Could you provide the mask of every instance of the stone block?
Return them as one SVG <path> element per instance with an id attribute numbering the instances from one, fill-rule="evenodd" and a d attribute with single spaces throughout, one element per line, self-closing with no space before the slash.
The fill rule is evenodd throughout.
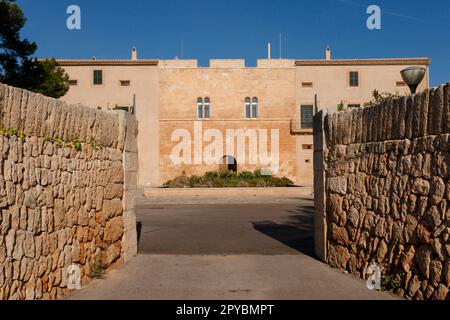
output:
<path id="1" fill-rule="evenodd" d="M 107 220 L 113 217 L 115 217 L 121 215 L 123 211 L 123 205 L 122 200 L 116 199 L 114 200 L 104 200 L 102 210 L 104 219 Z"/>
<path id="2" fill-rule="evenodd" d="M 444 123 L 443 124 L 443 132 L 448 133 L 450 133 L 450 83 L 447 83 L 444 88 L 443 96 L 444 94 L 443 103 L 444 103 L 443 110 Z"/>
<path id="3" fill-rule="evenodd" d="M 121 239 L 123 235 L 124 231 L 124 222 L 122 217 L 116 217 L 114 218 L 113 218 L 107 222 L 105 228 L 103 238 L 104 241 L 109 243 L 113 243 Z"/>
<path id="4" fill-rule="evenodd" d="M 127 152 L 125 153 L 124 154 L 124 163 L 123 163 L 125 171 L 136 172 L 138 171 L 138 154 L 136 153 Z"/>
<path id="5" fill-rule="evenodd" d="M 406 106 L 405 127 L 405 138 L 410 139 L 413 137 L 413 126 L 414 106 L 414 97 L 416 96 L 408 96 L 406 99 Z"/>
<path id="6" fill-rule="evenodd" d="M 423 120 L 423 115 L 421 112 L 422 107 L 421 104 L 422 103 L 420 94 L 416 94 L 413 99 L 412 110 L 413 115 L 412 124 L 412 136 L 413 138 L 421 136 L 420 135 L 420 125 Z"/>
<path id="7" fill-rule="evenodd" d="M 429 133 L 435 135 L 443 133 L 444 123 L 444 86 L 440 86 L 437 88 L 430 90 L 430 95 L 429 100 L 430 100 L 428 125 Z"/>
<path id="8" fill-rule="evenodd" d="M 347 178 L 345 177 L 330 177 L 332 178 L 328 178 L 328 191 L 330 192 L 339 194 L 344 195 L 347 193 Z"/>
<path id="9" fill-rule="evenodd" d="M 428 124 L 429 104 L 429 92 L 430 91 L 426 90 L 420 94 L 420 108 L 421 106 L 420 113 L 420 118 L 418 135 L 419 137 L 423 137 L 427 135 L 428 133 Z"/>

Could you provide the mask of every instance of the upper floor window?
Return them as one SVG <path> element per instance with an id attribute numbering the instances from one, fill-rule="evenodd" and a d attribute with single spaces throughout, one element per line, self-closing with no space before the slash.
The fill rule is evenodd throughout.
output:
<path id="1" fill-rule="evenodd" d="M 78 84 L 78 80 L 69 80 L 69 85 L 72 86 L 77 86 Z"/>
<path id="2" fill-rule="evenodd" d="M 302 84 L 301 84 L 303 88 L 313 88 L 313 82 L 302 82 Z"/>
<path id="3" fill-rule="evenodd" d="M 93 84 L 96 85 L 102 85 L 103 83 L 103 74 L 102 70 L 94 70 L 93 75 Z"/>
<path id="4" fill-rule="evenodd" d="M 251 99 L 252 98 L 249 97 L 245 98 L 245 108 L 246 118 L 249 119 L 253 118 L 254 119 L 258 118 L 258 98 L 255 97 Z"/>
<path id="5" fill-rule="evenodd" d="M 203 100 L 202 98 L 198 98 L 197 101 L 197 117 L 198 119 L 202 119 L 203 117 Z"/>
<path id="6" fill-rule="evenodd" d="M 352 87 L 358 87 L 359 85 L 359 72 L 354 72 L 354 71 L 349 73 L 349 86 Z"/>
<path id="7" fill-rule="evenodd" d="M 256 119 L 257 117 L 258 119 L 258 100 L 255 96 L 252 101 L 252 117 Z"/>
<path id="8" fill-rule="evenodd" d="M 303 105 L 300 107 L 301 115 L 301 128 L 304 129 L 312 129 L 313 127 L 313 105 Z"/>
<path id="9" fill-rule="evenodd" d="M 204 113 L 203 115 L 205 119 L 209 119 L 210 117 L 210 98 L 208 97 L 206 97 L 204 101 Z"/>
<path id="10" fill-rule="evenodd" d="M 120 85 L 123 86 L 130 86 L 131 83 L 130 80 L 120 80 Z"/>
<path id="11" fill-rule="evenodd" d="M 210 117 L 210 98 L 208 97 L 204 98 L 199 97 L 197 100 L 197 118 L 200 119 L 209 119 Z"/>
<path id="12" fill-rule="evenodd" d="M 247 119 L 251 118 L 251 100 L 248 96 L 246 99 L 245 97 L 245 107 L 246 117 Z"/>

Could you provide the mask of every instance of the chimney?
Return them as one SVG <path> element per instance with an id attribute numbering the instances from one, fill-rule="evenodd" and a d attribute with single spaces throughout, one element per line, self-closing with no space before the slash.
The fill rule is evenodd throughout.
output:
<path id="1" fill-rule="evenodd" d="M 271 44 L 269 41 L 268 46 L 268 58 L 270 61 L 271 57 Z"/>
<path id="2" fill-rule="evenodd" d="M 131 60 L 133 61 L 137 61 L 138 60 L 137 57 L 137 51 L 136 47 L 133 47 L 132 52 Z"/>
<path id="3" fill-rule="evenodd" d="M 331 50 L 329 46 L 327 46 L 325 56 L 325 60 L 330 61 L 331 59 Z"/>

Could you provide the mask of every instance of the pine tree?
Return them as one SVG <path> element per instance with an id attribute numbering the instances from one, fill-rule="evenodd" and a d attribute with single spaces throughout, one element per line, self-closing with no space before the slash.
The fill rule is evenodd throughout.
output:
<path id="1" fill-rule="evenodd" d="M 20 33 L 26 22 L 26 18 L 23 13 L 19 5 L 13 0 L 0 0 L 0 82 L 13 86 L 22 88 L 56 98 L 63 96 L 69 89 L 68 82 L 69 78 L 62 68 L 60 68 L 55 60 L 38 61 L 33 56 L 37 49 L 37 44 L 26 39 L 21 39 Z"/>

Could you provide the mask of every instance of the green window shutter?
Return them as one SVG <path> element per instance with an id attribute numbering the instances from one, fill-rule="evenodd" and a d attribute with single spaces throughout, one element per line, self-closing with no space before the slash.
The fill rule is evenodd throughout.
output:
<path id="1" fill-rule="evenodd" d="M 103 83 L 103 75 L 102 70 L 94 70 L 93 79 L 94 77 L 93 81 L 94 85 L 102 85 Z"/>
<path id="2" fill-rule="evenodd" d="M 304 129 L 312 129 L 313 127 L 313 115 L 314 115 L 313 111 L 314 109 L 312 105 L 302 105 L 301 108 L 301 128 Z"/>

